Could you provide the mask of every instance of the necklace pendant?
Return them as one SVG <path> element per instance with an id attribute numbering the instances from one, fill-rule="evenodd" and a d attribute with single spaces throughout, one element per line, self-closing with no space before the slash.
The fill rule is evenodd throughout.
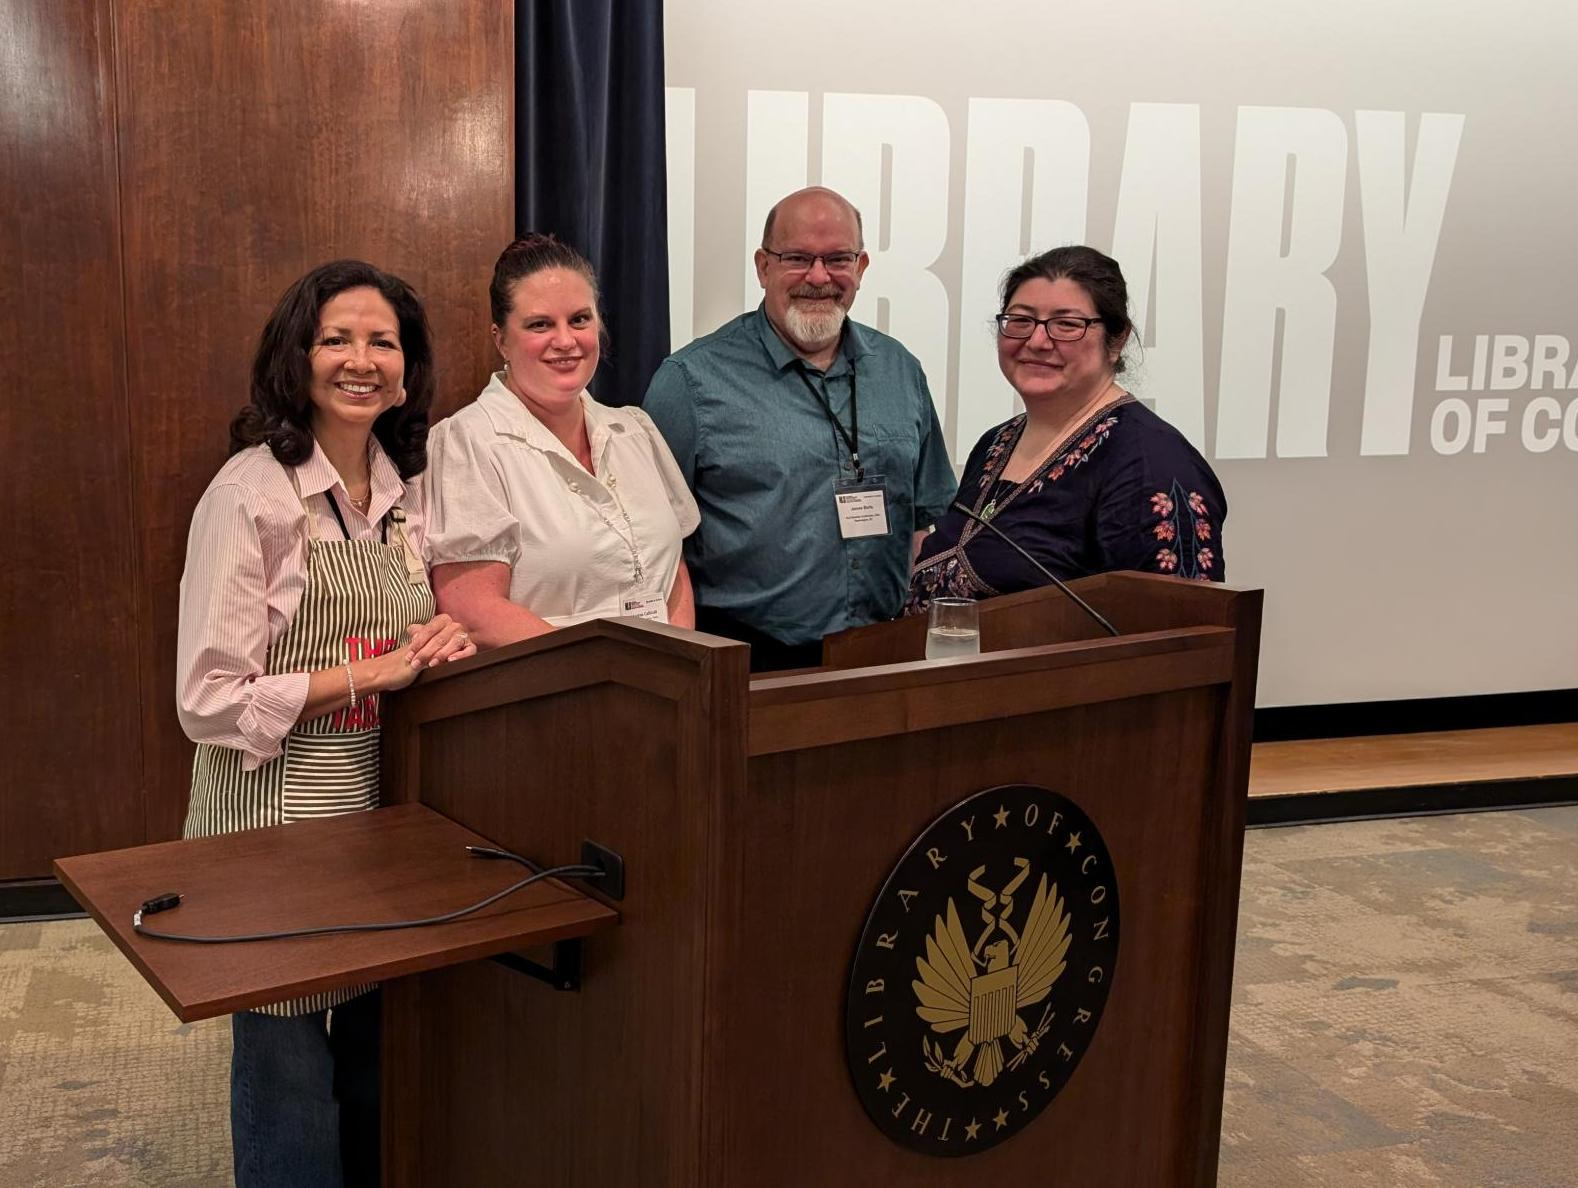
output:
<path id="1" fill-rule="evenodd" d="M 996 502 L 994 497 L 987 504 L 981 513 L 982 519 L 990 520 L 996 512 Z"/>

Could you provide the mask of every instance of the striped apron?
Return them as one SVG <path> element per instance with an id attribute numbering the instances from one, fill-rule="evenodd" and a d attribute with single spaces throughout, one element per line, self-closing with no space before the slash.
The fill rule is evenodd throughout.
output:
<path id="1" fill-rule="evenodd" d="M 241 750 L 209 744 L 197 745 L 184 837 L 200 837 L 370 809 L 378 805 L 379 737 L 378 695 L 374 694 L 310 721 L 297 723 L 285 740 L 282 755 L 250 771 L 243 770 Z M 402 511 L 395 507 L 383 518 L 380 540 L 352 540 L 332 493 L 327 494 L 345 539 L 320 540 L 314 516 L 303 506 L 308 532 L 305 588 L 294 619 L 268 649 L 264 671 L 270 675 L 338 667 L 399 648 L 410 624 L 431 620 L 436 607 L 423 565 L 406 536 Z M 373 988 L 366 984 L 261 1008 L 266 1014 L 295 1015 L 330 1008 Z"/>

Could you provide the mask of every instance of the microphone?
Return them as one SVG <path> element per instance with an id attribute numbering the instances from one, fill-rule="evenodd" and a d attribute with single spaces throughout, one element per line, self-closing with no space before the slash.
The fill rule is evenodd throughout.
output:
<path id="1" fill-rule="evenodd" d="M 951 505 L 951 509 L 958 512 L 988 530 L 1012 548 L 1062 593 L 1076 604 L 1109 635 L 1117 636 L 1121 633 L 1105 618 L 1087 603 L 1066 584 L 1013 539 L 985 518 L 979 515 L 956 499 Z"/>

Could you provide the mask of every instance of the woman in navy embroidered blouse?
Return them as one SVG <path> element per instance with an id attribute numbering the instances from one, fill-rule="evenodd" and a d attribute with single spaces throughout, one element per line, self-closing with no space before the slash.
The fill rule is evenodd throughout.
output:
<path id="1" fill-rule="evenodd" d="M 1209 465 L 1185 437 L 1119 386 L 1123 350 L 1135 330 L 1128 314 L 1126 285 L 1117 262 L 1088 246 L 1061 247 L 1028 259 L 1004 277 L 997 340 L 1000 367 L 1025 404 L 1026 412 L 987 432 L 973 448 L 965 467 L 957 499 L 998 527 L 1064 580 L 1113 570 L 1138 570 L 1204 580 L 1225 580 L 1221 532 L 1226 513 L 1225 496 Z M 917 556 L 906 613 L 922 613 L 935 596 L 982 598 L 1044 585 L 1045 580 L 1007 544 L 954 510 L 937 521 Z"/>

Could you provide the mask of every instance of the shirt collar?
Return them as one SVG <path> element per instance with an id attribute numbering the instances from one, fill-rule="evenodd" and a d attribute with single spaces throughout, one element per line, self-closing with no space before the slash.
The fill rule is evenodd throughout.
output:
<path id="1" fill-rule="evenodd" d="M 784 341 L 765 313 L 765 301 L 758 305 L 755 315 L 756 329 L 776 371 L 782 372 L 802 358 Z M 839 354 L 828 369 L 829 373 L 839 372 L 839 359 L 851 361 L 874 352 L 874 348 L 864 327 L 846 316 L 841 340 Z"/>
<path id="2" fill-rule="evenodd" d="M 367 518 L 375 523 L 404 496 L 405 485 L 396 468 L 376 437 L 369 435 L 369 470 L 372 499 Z M 342 478 L 315 439 L 312 454 L 295 470 L 302 497 L 321 494 L 337 488 L 350 498 Z"/>
<path id="3" fill-rule="evenodd" d="M 405 494 L 405 485 L 395 465 L 376 438 L 371 437 L 370 474 L 372 499 L 368 517 L 375 522 L 383 516 L 388 509 L 396 505 Z"/>
<path id="4" fill-rule="evenodd" d="M 342 483 L 340 476 L 318 444 L 314 439 L 312 451 L 308 459 L 296 468 L 296 476 L 302 497 L 320 494 Z"/>
<path id="5" fill-rule="evenodd" d="M 572 454 L 525 406 L 505 382 L 503 372 L 495 372 L 476 402 L 482 409 L 496 433 L 519 439 L 538 450 L 559 455 L 574 461 Z M 614 412 L 597 403 L 584 388 L 579 397 L 587 424 L 589 443 L 594 460 L 598 457 L 607 438 L 609 414 Z"/>

